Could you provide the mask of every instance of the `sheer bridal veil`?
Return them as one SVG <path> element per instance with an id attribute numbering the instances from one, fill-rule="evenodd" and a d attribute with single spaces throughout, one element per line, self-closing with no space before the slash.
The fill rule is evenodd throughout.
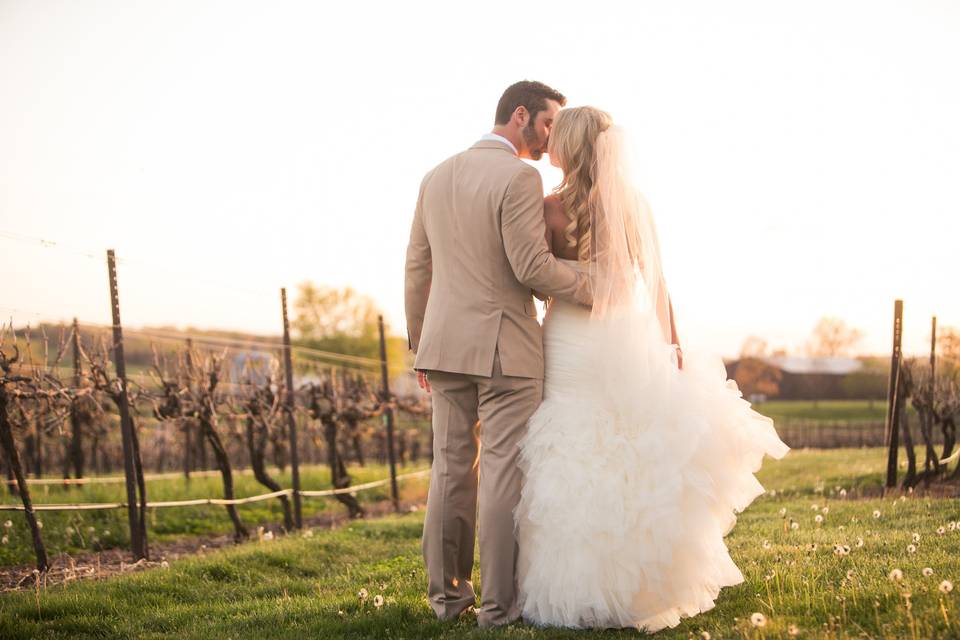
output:
<path id="1" fill-rule="evenodd" d="M 625 133 L 619 126 L 611 125 L 598 134 L 595 145 L 595 168 L 593 201 L 589 208 L 591 237 L 589 266 L 593 287 L 594 304 L 591 316 L 595 320 L 635 318 L 638 312 L 654 313 L 658 321 L 662 339 L 668 346 L 672 342 L 670 301 L 663 274 L 658 238 L 652 215 L 646 201 L 633 184 L 629 148 Z"/>

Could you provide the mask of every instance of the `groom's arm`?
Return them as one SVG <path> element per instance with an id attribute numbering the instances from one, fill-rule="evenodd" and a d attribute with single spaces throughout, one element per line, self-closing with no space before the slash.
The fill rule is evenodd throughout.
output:
<path id="1" fill-rule="evenodd" d="M 408 337 L 408 347 L 416 354 L 419 345 L 432 276 L 432 254 L 428 238 L 423 224 L 422 203 L 423 190 L 422 185 L 415 210 L 406 256 L 405 277 L 405 307 Z"/>
<path id="2" fill-rule="evenodd" d="M 546 229 L 543 214 L 542 182 L 539 173 L 532 167 L 525 165 L 512 180 L 505 194 L 501 214 L 501 229 L 506 255 L 517 278 L 522 284 L 544 294 L 588 306 L 592 306 L 592 293 L 587 275 L 579 272 L 559 262 L 550 252 L 545 237 Z"/>

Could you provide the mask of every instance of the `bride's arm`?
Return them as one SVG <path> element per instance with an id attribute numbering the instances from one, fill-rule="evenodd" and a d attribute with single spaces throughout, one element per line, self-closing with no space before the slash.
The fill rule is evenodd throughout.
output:
<path id="1" fill-rule="evenodd" d="M 670 321 L 671 341 L 672 344 L 676 345 L 678 360 L 678 366 L 682 371 L 683 365 L 683 356 L 676 327 L 674 311 L 673 312 L 672 301 L 668 293 L 668 301 Z"/>
<path id="2" fill-rule="evenodd" d="M 555 244 L 552 227 L 552 221 L 554 204 L 551 200 L 552 196 L 548 196 L 544 201 L 545 238 L 550 253 L 556 256 Z M 549 301 L 549 296 L 537 290 L 532 290 L 533 295 L 538 299 L 544 302 Z"/>

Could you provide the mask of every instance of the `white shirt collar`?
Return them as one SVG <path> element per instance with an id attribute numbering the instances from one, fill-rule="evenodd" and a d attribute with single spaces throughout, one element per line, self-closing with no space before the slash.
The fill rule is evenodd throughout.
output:
<path id="1" fill-rule="evenodd" d="M 518 151 L 512 142 L 506 138 L 498 134 L 492 133 L 486 133 L 481 136 L 481 140 L 488 141 L 495 141 L 503 143 L 509 146 L 512 150 L 515 155 L 518 155 Z"/>

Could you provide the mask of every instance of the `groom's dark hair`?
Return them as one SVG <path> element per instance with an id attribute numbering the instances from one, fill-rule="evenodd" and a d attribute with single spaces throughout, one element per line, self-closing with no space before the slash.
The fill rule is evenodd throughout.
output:
<path id="1" fill-rule="evenodd" d="M 524 106 L 529 113 L 532 121 L 537 114 L 545 109 L 547 99 L 557 101 L 561 107 L 566 105 L 566 97 L 554 89 L 540 82 L 524 80 L 516 83 L 507 88 L 501 97 L 496 110 L 495 124 L 502 125 L 508 123 L 514 111 L 520 106 Z"/>

